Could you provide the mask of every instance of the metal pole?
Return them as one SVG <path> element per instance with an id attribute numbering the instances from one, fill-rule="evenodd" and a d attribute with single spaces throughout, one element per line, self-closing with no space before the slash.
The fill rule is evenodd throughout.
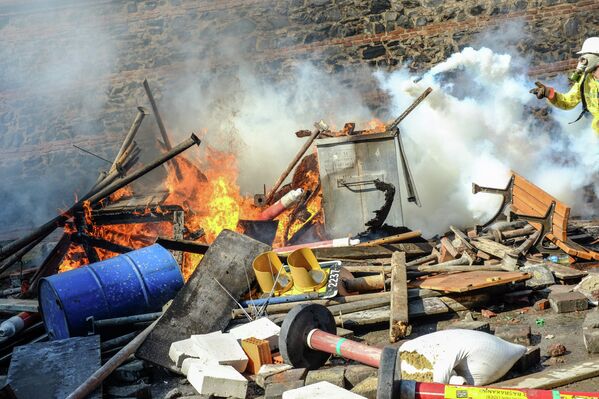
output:
<path id="1" fill-rule="evenodd" d="M 300 149 L 283 173 L 275 183 L 267 195 L 265 200 L 265 204 L 270 204 L 275 194 L 283 182 L 288 176 L 296 165 L 300 160 L 321 132 L 328 129 L 328 126 L 322 120 L 316 124 L 317 128 L 316 129 Z"/>
<path id="2" fill-rule="evenodd" d="M 391 123 L 387 125 L 386 130 L 389 131 L 395 129 L 399 123 L 419 105 L 432 91 L 432 87 L 428 87 L 405 111 L 397 118 Z"/>
<path id="3" fill-rule="evenodd" d="M 163 155 L 146 166 L 126 177 L 106 187 L 88 199 L 92 204 L 102 199 L 134 181 L 135 180 L 151 171 L 189 148 L 195 144 L 199 146 L 201 144 L 201 140 L 193 133 L 190 138 L 181 143 L 168 152 Z"/>
<path id="4" fill-rule="evenodd" d="M 146 110 L 142 107 L 138 107 L 138 112 L 119 150 L 111 167 L 110 171 L 118 169 L 123 160 L 123 155 L 131 144 L 146 114 Z"/>
<path id="5" fill-rule="evenodd" d="M 144 79 L 143 84 L 146 93 L 149 100 L 157 123 L 165 146 L 168 152 L 172 149 L 172 145 L 159 112 L 158 108 L 148 83 L 147 79 Z M 181 181 L 182 177 L 180 170 L 176 161 L 172 161 L 171 163 L 173 167 L 176 174 L 177 179 Z"/>
<path id="6" fill-rule="evenodd" d="M 132 354 L 139 348 L 156 325 L 159 320 L 156 320 L 139 334 L 111 358 L 99 369 L 95 372 L 82 384 L 70 394 L 66 399 L 83 399 L 93 391 L 118 367 Z"/>
<path id="7" fill-rule="evenodd" d="M 57 228 L 63 226 L 66 221 L 71 218 L 74 211 L 80 208 L 86 199 L 93 203 L 98 201 L 130 183 L 136 179 L 149 172 L 195 144 L 200 145 L 201 141 L 193 133 L 190 138 L 142 169 L 123 179 L 115 182 L 99 191 L 89 193 L 72 206 L 70 209 L 41 226 L 25 237 L 14 241 L 1 248 L 0 249 L 0 261 L 3 261 L 16 252 L 28 245 L 33 241 L 44 238 Z"/>
<path id="8" fill-rule="evenodd" d="M 124 325 L 132 324 L 140 322 L 150 322 L 155 320 L 161 316 L 163 312 L 156 312 L 152 313 L 136 315 L 131 316 L 108 319 L 93 321 L 94 331 L 96 329 Z"/>

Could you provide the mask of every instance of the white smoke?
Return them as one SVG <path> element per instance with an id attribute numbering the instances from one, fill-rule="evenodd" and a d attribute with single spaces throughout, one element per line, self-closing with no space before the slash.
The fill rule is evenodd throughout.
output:
<path id="1" fill-rule="evenodd" d="M 559 128 L 548 131 L 530 115 L 528 106 L 543 106 L 527 91 L 535 85 L 516 65 L 523 63 L 508 54 L 497 54 L 487 48 L 466 48 L 427 72 L 418 80 L 403 69 L 389 74 L 381 72 L 375 73 L 382 88 L 391 94 L 395 114 L 401 112 L 429 85 L 434 91 L 400 126 L 409 159 L 423 205 L 420 209 L 410 205 L 404 208 L 408 226 L 421 229 L 428 234 L 443 233 L 451 223 L 463 226 L 477 222 L 483 222 L 497 210 L 499 196 L 481 193 L 473 196 L 471 189 L 472 181 L 484 186 L 503 188 L 507 184 L 510 170 L 517 172 L 573 208 L 573 214 L 599 212 L 584 204 L 584 186 L 594 184 L 598 193 L 597 174 L 599 170 L 599 139 L 593 132 L 588 121 L 570 125 L 565 122 L 575 118 L 579 113 L 555 110 L 552 114 Z M 559 91 L 565 91 L 568 87 L 558 87 Z"/>

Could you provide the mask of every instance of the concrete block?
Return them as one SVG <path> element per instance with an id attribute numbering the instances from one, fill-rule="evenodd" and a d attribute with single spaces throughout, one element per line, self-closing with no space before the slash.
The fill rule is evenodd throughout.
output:
<path id="1" fill-rule="evenodd" d="M 344 388 L 345 386 L 345 367 L 341 366 L 337 366 L 339 367 L 324 368 L 316 370 L 312 370 L 307 373 L 306 378 L 305 385 L 314 384 L 323 381 L 325 381 L 337 386 Z"/>
<path id="2" fill-rule="evenodd" d="M 304 386 L 304 381 L 290 381 L 285 383 L 276 383 L 270 384 L 266 386 L 265 391 L 264 399 L 281 399 L 285 392 L 299 388 Z"/>
<path id="3" fill-rule="evenodd" d="M 575 285 L 567 285 L 555 284 L 555 285 L 548 286 L 546 290 L 550 293 L 554 293 L 555 294 L 571 292 L 575 289 Z"/>
<path id="4" fill-rule="evenodd" d="M 548 298 L 550 302 L 552 309 L 557 313 L 563 313 L 586 310 L 588 307 L 588 300 L 585 295 L 578 292 L 570 292 L 566 293 L 561 293 L 557 294 L 551 293 Z"/>
<path id="5" fill-rule="evenodd" d="M 169 351 L 169 355 L 170 359 L 174 362 L 177 368 L 181 367 L 184 360 L 188 358 L 197 358 L 200 356 L 194 346 L 193 340 L 190 338 L 184 340 L 173 342 L 170 347 Z"/>
<path id="6" fill-rule="evenodd" d="M 241 345 L 248 358 L 248 365 L 246 371 L 252 374 L 257 374 L 257 373 L 262 365 L 272 363 L 272 357 L 268 341 L 252 337 L 241 340 Z"/>
<path id="7" fill-rule="evenodd" d="M 280 327 L 266 317 L 264 317 L 242 325 L 232 328 L 227 332 L 235 337 L 240 341 L 244 339 L 252 337 L 268 341 L 272 351 L 278 348 L 278 340 L 280 331 Z"/>
<path id="8" fill-rule="evenodd" d="M 378 379 L 377 375 L 372 377 L 369 377 L 351 389 L 351 392 L 361 395 L 369 399 L 376 399 L 377 393 L 378 383 Z"/>
<path id="9" fill-rule="evenodd" d="M 452 323 L 442 327 L 441 330 L 459 329 L 463 329 L 479 331 L 490 333 L 490 326 L 488 322 L 480 321 L 457 321 L 459 322 Z"/>
<path id="10" fill-rule="evenodd" d="M 292 366 L 287 364 L 266 364 L 261 366 L 255 379 L 257 385 L 263 388 L 265 387 L 265 380 L 269 377 L 273 375 L 278 374 L 284 371 L 288 370 L 292 368 Z"/>
<path id="11" fill-rule="evenodd" d="M 582 279 L 578 285 L 574 289 L 574 291 L 579 292 L 586 296 L 589 300 L 595 304 L 597 304 L 599 297 L 599 274 L 595 273 L 592 273 Z"/>
<path id="12" fill-rule="evenodd" d="M 353 388 L 363 381 L 370 377 L 378 377 L 378 369 L 370 366 L 357 364 L 358 365 L 350 365 L 346 367 L 345 378 L 349 388 Z"/>
<path id="13" fill-rule="evenodd" d="M 586 348 L 589 353 L 599 353 L 599 310 L 593 310 L 595 311 L 588 312 L 586 316 L 582 326 L 583 330 L 583 337 L 584 343 Z"/>
<path id="14" fill-rule="evenodd" d="M 516 362 L 512 368 L 512 370 L 516 371 L 519 373 L 524 373 L 532 369 L 540 364 L 541 360 L 541 353 L 539 345 L 534 347 L 527 347 L 527 350 L 523 356 Z"/>
<path id="15" fill-rule="evenodd" d="M 532 343 L 530 342 L 531 336 L 531 329 L 529 325 L 504 325 L 502 326 L 497 326 L 495 330 L 495 336 L 503 339 L 506 341 L 521 345 L 528 346 Z"/>
<path id="16" fill-rule="evenodd" d="M 308 371 L 306 368 L 295 368 L 297 369 L 292 369 L 281 372 L 270 376 L 264 379 L 264 386 L 268 386 L 270 384 L 275 384 L 279 383 L 284 384 L 293 381 L 300 381 L 304 382 L 306 378 L 306 375 Z"/>
<path id="17" fill-rule="evenodd" d="M 248 382 L 234 367 L 219 365 L 206 367 L 196 364 L 192 364 L 189 369 L 187 379 L 198 392 L 199 394 L 208 396 L 212 395 L 222 397 L 226 397 L 245 398 L 247 393 Z"/>
<path id="18" fill-rule="evenodd" d="M 325 381 L 322 381 L 318 383 L 288 391 L 283 394 L 283 399 L 297 399 L 316 398 L 339 399 L 365 399 L 365 397 L 344 389 Z"/>
<path id="19" fill-rule="evenodd" d="M 189 369 L 190 368 L 192 364 L 196 364 L 200 366 L 200 367 L 204 367 L 217 365 L 219 364 L 216 360 L 208 358 L 198 359 L 200 358 L 187 358 L 182 362 L 181 368 L 180 368 L 183 375 L 187 376 Z"/>
<path id="20" fill-rule="evenodd" d="M 230 334 L 224 334 L 216 335 L 208 334 L 206 335 L 192 335 L 191 338 L 199 358 L 206 359 L 214 359 L 221 365 L 229 365 L 234 367 L 238 372 L 242 372 L 247 368 L 248 358 L 239 344 L 236 337 Z"/>

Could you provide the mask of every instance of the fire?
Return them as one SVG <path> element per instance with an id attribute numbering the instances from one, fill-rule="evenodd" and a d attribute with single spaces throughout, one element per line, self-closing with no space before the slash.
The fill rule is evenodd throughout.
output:
<path id="1" fill-rule="evenodd" d="M 228 153 L 203 145 L 204 156 L 201 161 L 194 162 L 181 156 L 176 159 L 179 174 L 179 178 L 172 164 L 167 164 L 168 173 L 164 184 L 169 193 L 163 205 L 179 205 L 184 209 L 185 233 L 184 240 L 203 229 L 204 235 L 198 238 L 190 238 L 202 243 L 211 243 L 223 229 L 239 230 L 238 223 L 240 219 L 254 220 L 262 210 L 254 205 L 252 196 L 242 194 L 237 183 L 239 169 L 234 154 Z M 304 157 L 309 161 L 300 163 L 292 184 L 293 188 L 301 188 L 312 193 L 304 207 L 310 215 L 303 214 L 301 218 L 293 214 L 295 206 L 293 206 L 278 217 L 279 225 L 273 246 L 284 246 L 287 238 L 291 237 L 306 223 L 322 223 L 320 184 L 316 154 Z M 89 236 L 103 239 L 109 242 L 136 249 L 152 244 L 158 236 L 172 237 L 173 230 L 170 222 L 97 226 L 93 224 L 92 208 L 89 203 L 84 205 L 84 214 Z M 88 263 L 87 257 L 81 245 L 72 244 L 58 271 L 63 272 Z M 181 267 L 185 279 L 189 278 L 201 259 L 201 255 L 185 253 Z M 128 187 L 120 190 L 111 196 L 108 202 L 113 202 L 132 195 L 132 190 Z M 100 261 L 119 255 L 102 249 L 95 249 Z M 64 227 L 66 233 L 77 233 L 73 226 L 69 225 Z M 161 208 L 153 206 L 151 212 L 162 212 Z M 150 212 L 149 207 L 139 214 Z"/>
<path id="2" fill-rule="evenodd" d="M 382 133 L 386 131 L 386 124 L 379 119 L 375 118 L 374 118 L 367 123 L 367 128 L 362 132 L 365 134 Z"/>

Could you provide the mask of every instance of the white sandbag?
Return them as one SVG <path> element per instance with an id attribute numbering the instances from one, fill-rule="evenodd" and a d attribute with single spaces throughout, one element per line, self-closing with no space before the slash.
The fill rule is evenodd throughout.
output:
<path id="1" fill-rule="evenodd" d="M 448 384 L 453 374 L 465 378 L 467 384 L 479 386 L 491 383 L 502 377 L 527 350 L 524 346 L 513 344 L 485 332 L 455 329 L 440 331 L 422 336 L 406 342 L 400 348 L 402 378 L 420 381 L 429 381 Z"/>

